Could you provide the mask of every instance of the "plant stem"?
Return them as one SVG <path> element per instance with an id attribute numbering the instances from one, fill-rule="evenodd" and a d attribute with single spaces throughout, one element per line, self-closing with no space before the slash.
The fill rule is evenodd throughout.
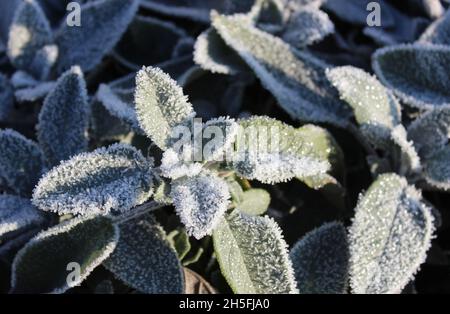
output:
<path id="1" fill-rule="evenodd" d="M 139 217 L 144 215 L 155 210 L 165 207 L 167 205 L 159 203 L 155 201 L 150 201 L 152 202 L 145 203 L 136 207 L 130 211 L 123 214 L 119 216 L 115 217 L 114 222 L 118 224 L 121 224 Z"/>

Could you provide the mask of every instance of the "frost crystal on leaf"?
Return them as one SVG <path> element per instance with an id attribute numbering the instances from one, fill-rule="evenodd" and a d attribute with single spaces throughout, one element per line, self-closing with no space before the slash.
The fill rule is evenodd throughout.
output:
<path id="1" fill-rule="evenodd" d="M 401 122 L 400 111 L 400 107 L 398 103 L 391 93 L 374 77 L 360 69 L 350 66 L 345 66 L 327 70 L 327 76 L 331 83 L 336 87 L 339 92 L 341 99 L 349 104 L 352 108 L 356 119 L 363 133 L 375 147 L 385 147 L 390 145 L 390 133 L 393 128 Z"/>
<path id="2" fill-rule="evenodd" d="M 56 85 L 56 83 L 52 81 L 48 82 L 38 83 L 37 85 L 29 87 L 16 90 L 15 93 L 16 100 L 19 102 L 32 102 L 45 98 L 48 93 L 51 92 Z"/>
<path id="3" fill-rule="evenodd" d="M 171 133 L 171 129 L 178 125 L 186 123 L 195 116 L 192 106 L 188 101 L 182 90 L 176 82 L 158 68 L 145 67 L 137 73 L 136 80 L 135 103 L 136 107 L 137 117 L 141 127 L 150 138 L 162 149 L 166 149 L 166 143 Z"/>
<path id="4" fill-rule="evenodd" d="M 295 177 L 299 177 L 304 178 L 324 174 L 329 170 L 330 164 L 328 160 L 318 157 L 313 143 L 309 142 L 309 138 L 303 138 L 301 132 L 290 126 L 274 119 L 266 117 L 255 117 L 239 122 L 242 128 L 239 132 L 233 164 L 237 174 L 251 180 L 255 179 L 264 183 L 275 183 L 287 181 Z"/>
<path id="5" fill-rule="evenodd" d="M 167 293 L 176 294 L 181 294 L 184 290 L 183 276 L 181 266 L 174 249 L 170 244 L 162 227 L 158 225 L 154 218 L 146 215 L 145 219 L 130 221 L 120 226 L 120 238 L 116 248 L 109 258 L 103 263 L 115 276 L 130 286 L 144 293 L 157 294 L 163 294 Z"/>
<path id="6" fill-rule="evenodd" d="M 86 86 L 80 67 L 73 67 L 60 77 L 51 93 L 47 95 L 39 115 L 39 122 L 37 128 L 37 135 L 39 143 L 50 166 L 56 165 L 62 160 L 66 160 L 73 156 L 86 150 L 88 145 L 88 141 L 86 136 L 90 111 Z"/>
<path id="7" fill-rule="evenodd" d="M 348 269 L 349 251 L 346 230 L 343 224 L 336 222 L 327 223 L 311 231 L 298 241 L 291 250 L 290 255 L 293 265 L 298 288 L 301 294 L 341 294 L 346 292 L 348 276 Z"/>
<path id="8" fill-rule="evenodd" d="M 160 168 L 163 176 L 169 178 L 173 179 L 177 179 L 186 176 L 194 176 L 198 175 L 201 171 L 203 166 L 202 163 L 192 162 L 192 151 L 189 146 L 185 145 L 182 152 L 178 153 L 174 150 L 170 148 L 165 151 L 161 160 L 161 164 Z"/>
<path id="9" fill-rule="evenodd" d="M 55 45 L 47 45 L 37 51 L 32 62 L 29 67 L 29 73 L 33 75 L 37 79 L 42 81 L 46 80 L 50 75 L 53 66 L 56 62 L 58 57 L 58 47 Z"/>
<path id="10" fill-rule="evenodd" d="M 0 237 L 10 232 L 18 230 L 27 227 L 31 225 L 38 225 L 44 222 L 44 218 L 40 211 L 31 204 L 30 200 L 16 196 L 3 194 L 0 194 Z"/>
<path id="11" fill-rule="evenodd" d="M 410 172 L 415 173 L 419 172 L 421 169 L 421 162 L 417 152 L 414 146 L 412 141 L 408 141 L 406 131 L 403 125 L 398 125 L 392 130 L 391 137 L 393 142 L 397 145 L 400 150 L 400 162 L 401 166 L 400 173 L 405 174 Z"/>
<path id="12" fill-rule="evenodd" d="M 63 162 L 58 166 L 49 171 L 39 182 L 33 194 L 33 203 L 42 210 L 56 212 L 60 214 L 78 214 L 85 215 L 95 213 L 101 213 L 105 214 L 111 211 L 124 212 L 146 201 L 152 195 L 152 164 L 148 161 L 133 147 L 119 144 L 115 144 L 107 148 L 100 148 L 90 153 L 83 153 Z"/>
<path id="13" fill-rule="evenodd" d="M 300 49 L 319 41 L 328 35 L 334 32 L 334 25 L 329 18 L 327 14 L 319 10 L 311 8 L 305 8 L 296 13 L 295 15 L 290 17 L 289 21 L 282 35 L 283 40 L 284 40 L 293 46 Z"/>
<path id="14" fill-rule="evenodd" d="M 234 49 L 255 73 L 261 81 L 264 87 L 274 95 L 281 107 L 295 119 L 306 121 L 325 122 L 340 126 L 346 125 L 349 113 L 343 103 L 336 99 L 335 91 L 331 87 L 325 76 L 325 64 L 308 53 L 295 50 L 280 39 L 258 29 L 253 26 L 248 16 L 242 15 L 227 16 L 213 15 L 213 26 L 228 45 Z"/>
<path id="15" fill-rule="evenodd" d="M 447 83 L 450 79 L 450 47 L 441 45 L 424 45 L 420 44 L 408 45 L 407 44 L 379 49 L 373 56 L 373 68 L 378 77 L 383 84 L 392 89 L 395 94 L 404 102 L 414 107 L 421 109 L 431 109 L 439 107 L 450 106 L 450 94 Z"/>
<path id="16" fill-rule="evenodd" d="M 42 10 L 35 0 L 24 0 L 16 10 L 11 27 L 10 28 L 7 53 L 10 59 L 16 68 L 24 70 L 28 70 L 37 52 L 46 45 L 51 44 L 52 40 L 52 34 L 50 26 Z"/>
<path id="17" fill-rule="evenodd" d="M 288 255 L 287 245 L 283 238 L 280 228 L 272 218 L 251 216 L 235 211 L 223 218 L 213 234 L 214 248 L 222 272 L 228 283 L 235 293 L 243 294 L 244 293 L 257 294 L 280 293 L 285 294 L 298 292 L 291 262 Z"/>
<path id="18" fill-rule="evenodd" d="M 179 179 L 173 182 L 172 187 L 171 194 L 176 211 L 187 230 L 188 234 L 193 236 L 198 239 L 210 234 L 223 216 L 229 204 L 230 195 L 226 182 L 222 179 L 213 175 L 201 174 L 199 176 Z"/>
<path id="19" fill-rule="evenodd" d="M 443 148 L 427 158 L 424 162 L 424 176 L 427 182 L 433 186 L 447 191 L 450 190 L 450 167 L 449 163 L 450 157 L 450 145 Z"/>
<path id="20" fill-rule="evenodd" d="M 119 237 L 119 231 L 117 226 L 113 225 L 111 219 L 105 216 L 97 216 L 93 217 L 85 217 L 72 219 L 40 233 L 30 241 L 19 251 L 14 260 L 12 268 L 11 293 L 62 293 L 74 286 L 78 285 L 99 265 L 114 251 Z M 80 267 L 80 276 L 75 278 L 69 287 L 68 282 L 68 267 L 71 263 L 78 263 Z"/>
<path id="21" fill-rule="evenodd" d="M 100 62 L 104 55 L 110 51 L 115 46 L 133 18 L 138 8 L 139 0 L 98 0 L 81 5 L 82 24 L 78 27 L 71 27 L 64 22 L 56 37 L 56 41 L 59 48 L 59 59 L 57 67 L 59 74 L 67 70 L 73 65 L 79 65 L 84 72 L 91 70 Z"/>
<path id="22" fill-rule="evenodd" d="M 209 28 L 198 36 L 194 48 L 194 61 L 204 69 L 215 73 L 228 74 L 232 75 L 237 73 L 246 71 L 247 67 L 241 58 L 230 48 L 226 44 L 214 28 Z"/>
<path id="23" fill-rule="evenodd" d="M 17 193 L 25 196 L 30 194 L 41 175 L 44 170 L 44 160 L 43 155 L 38 145 L 34 142 L 25 138 L 25 137 L 13 130 L 0 130 L 0 176 L 5 181 L 9 188 L 13 190 Z"/>
<path id="24" fill-rule="evenodd" d="M 399 293 L 412 278 L 426 258 L 426 252 L 430 246 L 434 230 L 433 219 L 430 208 L 425 205 L 422 201 L 420 193 L 407 183 L 405 179 L 395 174 L 386 174 L 379 177 L 371 186 L 358 203 L 355 216 L 349 231 L 350 255 L 350 279 L 351 287 L 354 293 Z"/>

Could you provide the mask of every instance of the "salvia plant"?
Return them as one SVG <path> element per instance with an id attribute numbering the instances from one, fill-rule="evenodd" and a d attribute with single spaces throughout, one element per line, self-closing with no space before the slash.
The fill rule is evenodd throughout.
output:
<path id="1" fill-rule="evenodd" d="M 450 14 L 447 3 L 437 0 L 414 0 L 400 4 L 388 0 L 378 1 L 382 11 L 378 27 L 368 25 L 367 0 L 219 0 L 215 1 L 109 0 L 76 1 L 81 25 L 70 25 L 70 1 L 36 0 L 13 0 L 0 2 L 0 176 L 0 291 L 12 293 L 162 293 L 339 294 L 374 294 L 448 291 L 449 244 L 446 213 L 450 188 Z M 443 273 L 435 286 L 428 277 L 434 271 Z"/>

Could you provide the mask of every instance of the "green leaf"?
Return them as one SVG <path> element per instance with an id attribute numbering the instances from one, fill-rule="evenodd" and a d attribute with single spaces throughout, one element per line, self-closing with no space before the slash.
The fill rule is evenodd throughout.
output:
<path id="1" fill-rule="evenodd" d="M 216 73 L 233 75 L 242 72 L 248 71 L 248 68 L 245 63 L 234 50 L 227 46 L 226 44 L 214 28 L 209 28 L 197 37 L 194 49 L 194 61 L 204 69 Z"/>
<path id="2" fill-rule="evenodd" d="M 293 265 L 297 282 L 298 288 L 301 294 L 341 294 L 346 292 L 348 276 L 349 251 L 345 227 L 341 223 L 335 222 L 327 223 L 311 231 L 298 241 L 291 250 L 290 255 Z"/>
<path id="3" fill-rule="evenodd" d="M 7 53 L 12 63 L 17 69 L 28 70 L 37 52 L 46 45 L 51 44 L 52 40 L 52 32 L 49 23 L 42 10 L 35 0 L 24 0 L 16 9 L 12 23 L 10 27 Z"/>
<path id="4" fill-rule="evenodd" d="M 187 232 L 182 228 L 177 228 L 168 234 L 167 237 L 168 240 L 175 249 L 177 253 L 178 257 L 179 260 L 183 260 L 183 258 L 187 255 L 191 248 L 191 246 Z"/>
<path id="5" fill-rule="evenodd" d="M 143 65 L 152 65 L 161 63 L 167 61 L 171 58 L 172 53 L 180 41 L 185 38 L 189 38 L 183 29 L 170 22 L 164 21 L 153 17 L 137 15 L 129 26 L 114 50 L 113 55 L 121 64 L 134 71 L 138 71 Z M 150 41 L 158 44 L 157 46 L 147 44 Z"/>
<path id="6" fill-rule="evenodd" d="M 33 203 L 42 210 L 56 212 L 60 214 L 80 214 L 85 215 L 95 213 L 107 213 L 111 211 L 124 212 L 144 202 L 151 196 L 153 182 L 151 163 L 143 157 L 141 153 L 131 146 L 115 144 L 107 148 L 100 148 L 90 153 L 83 153 L 63 162 L 58 166 L 49 171 L 39 182 L 33 194 Z"/>
<path id="7" fill-rule="evenodd" d="M 44 159 L 41 151 L 38 145 L 34 142 L 27 139 L 16 131 L 11 130 L 0 130 L 0 177 L 4 180 L 8 187 L 17 193 L 25 196 L 30 194 L 44 170 Z"/>
<path id="8" fill-rule="evenodd" d="M 401 117 L 400 106 L 392 94 L 374 77 L 360 69 L 351 66 L 335 67 L 327 71 L 327 76 L 330 81 L 338 90 L 342 100 L 348 103 L 353 110 L 357 122 L 363 135 L 376 147 L 385 147 L 390 145 L 390 133 L 395 126 L 401 123 Z"/>
<path id="9" fill-rule="evenodd" d="M 346 125 L 350 114 L 344 104 L 337 99 L 336 93 L 325 78 L 325 64 L 308 53 L 297 51 L 278 38 L 273 36 L 254 27 L 249 16 L 242 15 L 224 16 L 215 14 L 213 18 L 213 25 L 225 42 L 238 53 L 261 81 L 264 87 L 274 95 L 280 105 L 292 118 L 304 121 L 325 122 L 340 126 Z"/>
<path id="10" fill-rule="evenodd" d="M 270 293 L 297 293 L 296 284 L 292 267 L 287 250 L 287 246 L 282 236 L 280 228 L 271 218 L 251 216 L 235 211 L 226 216 L 214 231 L 213 238 L 215 251 L 222 273 L 235 293 L 265 294 Z"/>
<path id="11" fill-rule="evenodd" d="M 90 111 L 85 81 L 80 68 L 76 66 L 67 71 L 59 78 L 55 87 L 47 96 L 39 115 L 39 122 L 37 128 L 37 135 L 39 143 L 43 151 L 49 166 L 56 166 L 61 160 L 66 160 L 77 154 L 87 150 L 88 144 L 87 133 Z"/>
<path id="12" fill-rule="evenodd" d="M 264 183 L 275 183 L 287 181 L 295 177 L 310 177 L 325 174 L 329 169 L 330 163 L 326 158 L 322 158 L 319 152 L 308 137 L 303 137 L 302 132 L 278 120 L 266 117 L 253 117 L 248 119 L 239 121 L 241 127 L 236 144 L 236 151 L 233 160 L 233 165 L 238 175 L 251 180 L 255 179 Z"/>
<path id="13" fill-rule="evenodd" d="M 192 106 L 184 95 L 182 90 L 174 80 L 157 68 L 145 67 L 137 73 L 136 80 L 135 103 L 136 107 L 137 117 L 141 127 L 152 140 L 157 145 L 162 149 L 167 149 L 167 142 L 170 137 L 172 128 L 178 125 L 186 123 L 195 116 Z"/>
<path id="14" fill-rule="evenodd" d="M 12 268 L 11 293 L 62 293 L 79 284 L 104 260 L 109 256 L 116 246 L 119 235 L 118 227 L 114 226 L 110 218 L 103 216 L 79 218 L 70 220 L 40 233 L 24 246 L 15 257 Z M 80 272 L 78 277 L 73 275 L 72 263 L 78 263 Z"/>
<path id="15" fill-rule="evenodd" d="M 251 190 L 244 191 L 242 197 L 243 197 L 242 201 L 237 204 L 237 208 L 244 213 L 250 215 L 256 216 L 264 214 L 267 210 L 270 204 L 271 199 L 270 195 L 266 190 L 262 189 L 249 189 Z"/>
<path id="16" fill-rule="evenodd" d="M 4 194 L 0 194 L 0 239 L 3 235 L 31 226 L 40 226 L 45 220 L 41 212 L 35 207 L 31 203 L 29 199 L 22 198 L 17 196 Z"/>
<path id="17" fill-rule="evenodd" d="M 210 234 L 220 221 L 228 207 L 230 195 L 226 182 L 222 179 L 214 175 L 201 174 L 193 177 L 186 177 L 176 180 L 172 183 L 171 196 L 177 213 L 187 230 L 188 234 L 193 236 L 198 239 Z"/>
<path id="18" fill-rule="evenodd" d="M 438 45 L 425 45 L 421 44 L 407 45 L 406 44 L 380 49 L 373 55 L 373 69 L 382 83 L 393 90 L 394 94 L 407 104 L 420 109 L 430 109 L 450 106 L 450 92 L 446 83 L 450 80 L 450 47 Z"/>
<path id="19" fill-rule="evenodd" d="M 350 254 L 350 279 L 351 287 L 354 293 L 399 293 L 413 277 L 419 267 L 425 260 L 427 251 L 430 246 L 432 237 L 434 231 L 433 218 L 430 208 L 423 203 L 420 193 L 413 187 L 408 185 L 406 179 L 395 174 L 386 174 L 380 176 L 370 187 L 358 203 L 355 216 L 349 232 Z"/>
<path id="20" fill-rule="evenodd" d="M 147 217 L 145 220 L 135 220 L 124 223 L 120 227 L 120 238 L 117 246 L 114 252 L 103 264 L 119 279 L 128 285 L 144 293 L 157 294 L 180 294 L 184 292 L 184 287 L 182 269 L 176 253 L 166 238 L 165 232 L 156 222 L 152 217 Z"/>
<path id="21" fill-rule="evenodd" d="M 70 26 L 64 22 L 56 37 L 56 41 L 60 51 L 60 56 L 57 67 L 59 74 L 65 71 L 73 65 L 79 65 L 84 72 L 90 71 L 102 60 L 103 56 L 115 46 L 133 18 L 138 8 L 139 0 L 98 0 L 89 2 L 81 6 L 81 25 L 76 27 Z"/>

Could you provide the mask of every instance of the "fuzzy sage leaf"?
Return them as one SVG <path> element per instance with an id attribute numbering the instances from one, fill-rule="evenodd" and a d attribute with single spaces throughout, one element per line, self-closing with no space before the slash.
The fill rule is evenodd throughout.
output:
<path id="1" fill-rule="evenodd" d="M 356 293 L 398 293 L 402 290 L 417 271 L 419 266 L 424 262 L 434 231 L 433 218 L 429 207 L 423 203 L 419 192 L 413 187 L 408 185 L 405 179 L 395 174 L 386 174 L 380 176 L 370 187 L 358 203 L 355 216 L 349 232 L 350 254 L 350 280 L 352 291 Z"/>
<path id="2" fill-rule="evenodd" d="M 253 293 L 257 294 L 278 293 L 297 293 L 297 289 L 291 262 L 288 255 L 287 248 L 279 227 L 271 218 L 250 216 L 235 210 L 224 218 L 214 231 L 213 236 L 215 252 L 222 272 L 228 283 L 235 293 Z"/>
<path id="3" fill-rule="evenodd" d="M 143 157 L 141 153 L 131 146 L 115 144 L 107 148 L 100 148 L 90 153 L 82 153 L 52 169 L 40 180 L 33 194 L 33 203 L 42 210 L 56 212 L 60 214 L 77 214 L 86 215 L 94 213 L 107 213 L 111 211 L 124 212 L 146 201 L 152 195 L 152 164 Z"/>
<path id="4" fill-rule="evenodd" d="M 12 268 L 11 293 L 62 293 L 70 288 L 79 284 L 104 260 L 108 257 L 115 248 L 119 235 L 118 227 L 112 224 L 111 219 L 105 216 L 95 216 L 97 217 L 76 218 L 60 224 L 40 233 L 24 246 L 15 257 Z M 71 263 L 77 263 L 80 267 L 80 277 L 75 276 L 69 286 L 68 276 L 71 269 Z"/>

